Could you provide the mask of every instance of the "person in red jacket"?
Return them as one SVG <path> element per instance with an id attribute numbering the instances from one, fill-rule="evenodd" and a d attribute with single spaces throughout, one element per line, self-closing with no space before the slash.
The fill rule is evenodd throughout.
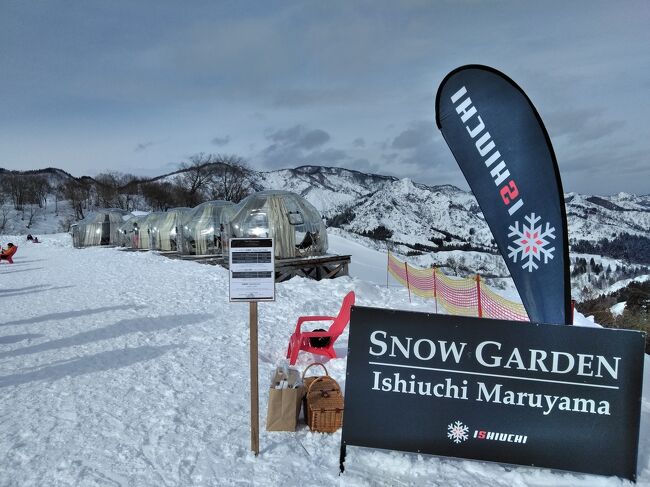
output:
<path id="1" fill-rule="evenodd" d="M 0 262 L 3 260 L 7 260 L 8 263 L 13 263 L 13 259 L 12 258 L 15 253 L 17 250 L 17 246 L 16 246 L 12 243 L 7 243 L 7 248 L 1 251 L 0 254 Z"/>

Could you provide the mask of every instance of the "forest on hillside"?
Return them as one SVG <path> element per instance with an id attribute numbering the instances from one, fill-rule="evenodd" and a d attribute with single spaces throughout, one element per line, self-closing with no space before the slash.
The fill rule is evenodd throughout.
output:
<path id="1" fill-rule="evenodd" d="M 605 255 L 628 262 L 633 261 L 642 264 L 650 264 L 650 238 L 645 236 L 624 234 L 620 234 L 610 239 L 604 238 L 600 239 L 597 243 L 581 240 L 572 244 L 570 249 L 574 252 L 601 255 Z"/>
<path id="2" fill-rule="evenodd" d="M 66 223 L 68 227 L 77 220 L 83 219 L 89 211 L 99 208 L 117 208 L 127 211 L 141 210 L 162 211 L 177 207 L 193 207 L 207 200 L 224 200 L 237 202 L 256 190 L 253 170 L 238 156 L 200 153 L 179 165 L 179 169 L 173 173 L 155 178 L 147 179 L 128 174 L 113 172 L 102 173 L 93 178 L 87 177 L 76 178 L 61 170 L 50 168 L 37 171 L 14 171 L 0 170 L 0 233 L 6 228 L 10 213 L 18 213 L 29 229 L 35 219 L 42 215 L 47 205 L 53 203 L 57 215 L 59 202 L 68 201 L 74 212 Z"/>
<path id="3" fill-rule="evenodd" d="M 646 332 L 646 353 L 650 353 L 650 281 L 644 282 L 633 282 L 624 288 L 600 297 L 576 304 L 576 309 L 586 316 L 593 315 L 594 321 L 604 326 L 615 328 L 638 330 Z M 625 302 L 625 308 L 621 314 L 615 317 L 610 308 L 620 302 Z"/>

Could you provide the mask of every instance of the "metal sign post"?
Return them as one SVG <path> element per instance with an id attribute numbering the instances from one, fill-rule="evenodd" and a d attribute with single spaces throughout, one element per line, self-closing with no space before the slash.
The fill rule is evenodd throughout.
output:
<path id="1" fill-rule="evenodd" d="M 258 301 L 275 301 L 275 272 L 273 239 L 263 238 L 230 238 L 229 278 L 229 296 L 231 302 L 245 301 L 249 303 L 250 355 L 251 395 L 251 449 L 257 456 L 259 453 L 259 405 L 258 372 Z"/>

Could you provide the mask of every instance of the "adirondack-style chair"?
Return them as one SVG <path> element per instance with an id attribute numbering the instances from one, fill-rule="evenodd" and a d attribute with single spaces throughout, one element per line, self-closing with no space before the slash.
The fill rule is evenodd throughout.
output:
<path id="1" fill-rule="evenodd" d="M 336 317 L 328 316 L 305 316 L 299 317 L 295 330 L 290 339 L 287 352 L 287 356 L 290 360 L 291 365 L 295 365 L 299 351 L 304 351 L 333 358 L 337 357 L 334 349 L 334 345 L 338 337 L 342 334 L 350 319 L 350 312 L 355 300 L 355 293 L 351 290 L 344 298 L 340 311 Z M 316 321 L 332 321 L 332 323 L 327 331 L 317 331 L 305 332 L 301 331 L 302 324 L 306 322 L 314 322 Z M 314 346 L 314 342 L 318 341 L 320 338 L 323 346 Z"/>
<path id="2" fill-rule="evenodd" d="M 13 263 L 13 259 L 12 258 L 13 256 L 16 252 L 18 247 L 14 245 L 3 250 L 0 254 L 0 263 L 4 260 L 11 264 Z"/>

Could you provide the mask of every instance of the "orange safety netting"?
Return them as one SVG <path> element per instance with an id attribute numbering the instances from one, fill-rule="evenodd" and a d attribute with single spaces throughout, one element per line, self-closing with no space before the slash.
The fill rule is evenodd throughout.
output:
<path id="1" fill-rule="evenodd" d="M 509 300 L 500 296 L 487 286 L 482 283 L 480 289 L 481 294 L 482 312 L 484 317 L 505 319 L 519 321 L 530 321 L 523 305 Z"/>
<path id="2" fill-rule="evenodd" d="M 438 303 L 450 314 L 468 316 L 480 316 L 478 303 L 477 286 L 476 280 L 461 278 L 452 278 L 437 270 L 435 271 Z"/>
<path id="3" fill-rule="evenodd" d="M 448 277 L 436 268 L 424 269 L 414 267 L 405 262 L 401 261 L 389 252 L 387 270 L 399 283 L 408 288 L 409 293 L 413 293 L 421 297 L 435 299 L 437 308 L 438 304 L 445 309 L 449 314 L 467 316 L 474 316 L 523 321 L 529 321 L 526 312 L 522 304 L 508 300 L 497 294 L 480 280 L 479 276 L 473 279 Z"/>

